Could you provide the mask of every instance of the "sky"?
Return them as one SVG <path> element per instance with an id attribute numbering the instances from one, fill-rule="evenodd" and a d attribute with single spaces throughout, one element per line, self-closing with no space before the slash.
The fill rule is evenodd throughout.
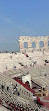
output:
<path id="1" fill-rule="evenodd" d="M 22 35 L 27 36 L 49 36 L 49 0 L 0 0 L 0 51 L 6 51 L 4 50 L 11 51 L 19 51 L 19 47 L 18 40 L 19 36 L 24 36 Z"/>

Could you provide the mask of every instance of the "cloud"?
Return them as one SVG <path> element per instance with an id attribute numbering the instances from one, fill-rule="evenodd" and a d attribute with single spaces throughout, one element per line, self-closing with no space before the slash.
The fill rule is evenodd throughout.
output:
<path id="1" fill-rule="evenodd" d="M 17 34 L 18 35 L 22 34 L 23 35 L 35 35 L 36 33 L 37 32 L 33 29 L 27 27 L 21 26 L 23 25 L 18 25 L 18 23 L 14 23 L 16 22 L 10 18 L 6 17 L 0 17 L 1 18 L 3 19 L 1 20 L 9 24 L 10 27 L 10 23 L 13 27 L 16 27 L 14 28 Z"/>
<path id="2" fill-rule="evenodd" d="M 9 18 L 5 18 L 5 21 L 9 23 L 13 23 L 12 22 Z"/>
<path id="3" fill-rule="evenodd" d="M 16 26 L 16 23 L 10 19 L 8 18 L 3 19 L 6 20 L 4 21 L 13 25 Z"/>

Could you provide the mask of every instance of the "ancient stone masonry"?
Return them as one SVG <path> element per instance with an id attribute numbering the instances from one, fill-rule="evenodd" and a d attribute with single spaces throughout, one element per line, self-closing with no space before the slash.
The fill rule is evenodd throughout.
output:
<path id="1" fill-rule="evenodd" d="M 49 49 L 49 36 L 44 36 L 36 37 L 24 36 L 20 36 L 19 40 L 18 40 L 20 48 L 20 52 L 24 52 L 29 51 L 27 52 L 32 52 L 36 50 L 37 51 L 45 50 Z"/>

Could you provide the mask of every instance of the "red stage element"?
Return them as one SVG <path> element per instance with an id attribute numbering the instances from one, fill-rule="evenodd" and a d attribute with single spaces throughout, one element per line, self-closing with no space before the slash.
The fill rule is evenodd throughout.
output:
<path id="1" fill-rule="evenodd" d="M 15 80 L 27 89 L 34 94 L 36 92 L 34 90 L 30 88 L 25 84 L 17 78 L 15 76 L 14 78 Z"/>

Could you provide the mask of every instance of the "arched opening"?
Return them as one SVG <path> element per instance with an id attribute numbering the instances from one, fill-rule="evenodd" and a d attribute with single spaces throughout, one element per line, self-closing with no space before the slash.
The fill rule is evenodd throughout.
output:
<path id="1" fill-rule="evenodd" d="M 28 43 L 26 42 L 24 42 L 24 48 L 28 48 Z"/>
<path id="2" fill-rule="evenodd" d="M 32 42 L 32 47 L 35 48 L 36 48 L 36 46 L 35 42 Z"/>
<path id="3" fill-rule="evenodd" d="M 40 40 L 39 45 L 41 48 L 44 47 L 44 43 L 45 42 L 41 41 Z"/>
<path id="4" fill-rule="evenodd" d="M 27 82 L 26 80 L 25 85 L 30 88 L 30 84 L 28 80 Z"/>
<path id="5" fill-rule="evenodd" d="M 49 46 L 49 40 L 48 42 L 48 48 Z"/>

